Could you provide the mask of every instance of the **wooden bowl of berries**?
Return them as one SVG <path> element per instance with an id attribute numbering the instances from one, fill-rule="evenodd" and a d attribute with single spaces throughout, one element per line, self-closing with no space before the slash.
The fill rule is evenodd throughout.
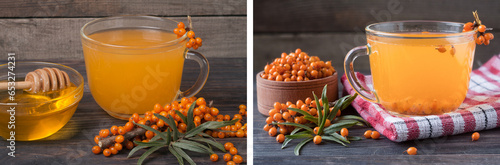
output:
<path id="1" fill-rule="evenodd" d="M 338 79 L 336 70 L 332 66 L 330 61 L 325 62 L 320 60 L 318 56 L 310 56 L 306 53 L 301 51 L 301 49 L 297 49 L 296 51 L 288 54 L 286 53 L 282 53 L 280 58 L 276 58 L 272 63 L 265 66 L 264 71 L 259 72 L 256 76 L 257 87 L 257 97 L 258 109 L 261 114 L 268 116 L 269 110 L 274 108 L 274 102 L 286 102 L 290 100 L 298 100 L 309 97 L 313 98 L 313 91 L 319 98 L 325 85 L 328 85 L 328 93 L 327 94 L 328 100 L 337 100 L 338 96 Z"/>

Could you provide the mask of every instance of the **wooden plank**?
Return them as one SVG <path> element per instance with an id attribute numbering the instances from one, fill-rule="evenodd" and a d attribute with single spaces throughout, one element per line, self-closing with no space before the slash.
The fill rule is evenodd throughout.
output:
<path id="1" fill-rule="evenodd" d="M 145 151 L 140 151 L 132 157 L 127 159 L 129 151 L 125 149 L 117 154 L 110 157 L 104 157 L 102 154 L 98 155 L 91 154 L 91 149 L 95 144 L 93 137 L 98 134 L 100 129 L 108 128 L 114 125 L 124 125 L 125 121 L 116 119 L 110 116 L 100 108 L 94 100 L 87 86 L 85 86 L 84 95 L 75 113 L 69 122 L 60 130 L 53 135 L 41 140 L 28 142 L 16 141 L 16 157 L 12 158 L 5 153 L 0 154 L 0 160 L 8 164 L 135 164 L 140 156 Z M 210 76 L 205 86 L 197 96 L 206 98 L 208 100 L 214 100 L 214 106 L 218 108 L 221 114 L 228 114 L 231 116 L 238 113 L 238 106 L 241 104 L 246 104 L 246 58 L 209 58 L 210 63 L 212 64 Z M 177 164 L 176 158 L 164 149 L 160 149 L 158 152 L 154 153 L 147 158 L 145 163 L 150 164 Z M 242 156 L 246 163 L 247 157 L 246 142 L 247 138 L 223 138 L 225 139 L 216 139 L 220 143 L 231 142 L 238 148 L 238 154 Z M 183 85 L 184 89 L 193 83 L 199 71 L 198 65 L 187 64 L 184 70 L 184 74 Z M 84 77 L 87 85 L 85 67 L 84 62 L 80 60 L 54 60 L 51 62 L 57 62 L 71 67 L 79 71 Z M 201 164 L 205 164 L 212 163 L 207 155 L 188 152 L 195 162 Z M 217 150 L 216 152 L 219 156 L 219 163 L 222 162 L 222 152 Z M 4 140 L 0 140 L 0 145 L 6 146 L 8 142 Z"/>
<path id="2" fill-rule="evenodd" d="M 265 124 L 266 117 L 255 110 L 254 113 L 253 143 L 254 164 L 274 164 L 278 165 L 299 164 L 393 164 L 397 162 L 396 164 L 437 164 L 441 163 L 450 164 L 497 164 L 500 159 L 500 154 L 497 149 L 500 145 L 497 141 L 500 136 L 500 129 L 493 129 L 480 132 L 481 138 L 479 141 L 471 142 L 471 133 L 428 139 L 416 140 L 398 143 L 392 142 L 383 136 L 377 140 L 363 138 L 361 141 L 353 141 L 346 147 L 336 143 L 325 141 L 320 145 L 316 145 L 311 142 L 303 147 L 299 156 L 294 156 L 294 148 L 301 140 L 292 140 L 285 149 L 281 149 L 281 144 L 276 142 L 275 137 L 271 137 L 262 129 Z M 349 128 L 349 135 L 362 137 L 364 132 L 369 129 L 374 130 L 373 128 L 357 127 Z M 418 150 L 418 155 L 410 156 L 402 152 L 410 147 L 416 147 Z M 353 107 L 351 106 L 342 112 L 342 114 L 359 115 Z M 254 97 L 254 107 L 258 106 Z"/>
<path id="3" fill-rule="evenodd" d="M 11 18 L 24 17 L 98 17 L 131 14 L 141 14 L 167 16 L 181 16 L 190 15 L 194 16 L 203 15 L 246 15 L 246 0 L 191 0 L 187 1 L 163 0 L 144 0 L 140 1 L 130 0 L 102 0 L 98 1 L 88 0 L 52 0 L 44 1 L 20 0 L 18 1 L 3 1 L 0 4 L 0 17 L 7 17 Z"/>
<path id="4" fill-rule="evenodd" d="M 256 33 L 273 32 L 277 32 L 281 33 L 286 32 L 355 32 L 362 31 L 366 25 L 377 22 L 393 21 L 400 20 L 436 20 L 462 22 L 466 22 L 473 21 L 472 11 L 477 10 L 482 21 L 489 27 L 500 30 L 500 10 L 496 9 L 500 5 L 500 1 L 492 0 L 471 1 L 465 0 L 447 0 L 424 3 L 420 1 L 400 0 L 367 1 L 351 0 L 319 1 L 297 0 L 299 1 L 280 1 L 254 0 L 254 8 L 259 12 L 254 12 L 254 29 Z"/>
<path id="5" fill-rule="evenodd" d="M 319 56 L 322 61 L 332 61 L 332 66 L 338 71 L 339 75 L 343 75 L 343 64 L 344 58 L 348 51 L 356 46 L 360 46 L 366 44 L 366 38 L 364 33 L 353 33 L 331 32 L 329 33 L 310 33 L 288 34 L 258 34 L 254 35 L 254 68 L 253 70 L 255 74 L 263 70 L 264 66 L 268 63 L 272 62 L 275 58 L 279 57 L 283 51 L 288 53 L 300 47 L 304 52 L 308 52 L 310 55 Z M 492 56 L 500 53 L 500 40 L 493 39 L 489 46 L 480 45 L 476 47 L 476 50 L 474 60 L 474 68 L 477 68 L 489 60 Z M 356 58 L 355 65 L 355 70 L 369 73 L 369 59 L 366 57 Z M 496 32 L 494 36 L 500 36 L 500 33 Z"/>
<path id="6" fill-rule="evenodd" d="M 80 40 L 79 31 L 84 24 L 95 18 L 35 18 L 33 19 L 0 19 L 0 52 L 15 52 L 19 59 L 39 60 L 42 59 L 83 59 L 83 54 Z M 239 17 L 192 17 L 193 25 L 196 29 L 196 34 L 203 39 L 203 47 L 197 50 L 208 57 L 246 57 L 246 28 L 247 20 L 245 16 Z M 181 18 L 173 18 L 173 19 L 186 22 L 186 17 Z"/>

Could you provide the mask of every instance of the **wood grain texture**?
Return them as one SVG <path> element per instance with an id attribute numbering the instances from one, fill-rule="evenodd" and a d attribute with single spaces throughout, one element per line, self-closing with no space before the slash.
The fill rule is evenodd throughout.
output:
<path id="1" fill-rule="evenodd" d="M 83 59 L 83 55 L 79 32 L 82 26 L 95 18 L 35 18 L 33 19 L 0 19 L 0 52 L 12 52 L 16 53 L 18 58 L 24 60 L 57 59 Z M 192 17 L 193 25 L 196 29 L 196 34 L 203 39 L 203 47 L 197 50 L 208 57 L 246 57 L 246 30 L 247 20 L 245 16 L 239 17 Z M 187 22 L 184 16 L 183 18 L 173 18 L 174 20 Z"/>
<path id="2" fill-rule="evenodd" d="M 0 0 L 0 17 L 14 18 L 19 17 L 98 17 L 119 15 L 132 14 L 140 14 L 164 16 L 183 16 L 190 15 L 194 16 L 203 15 L 246 15 L 246 0 L 187 0 L 183 1 L 173 0 L 143 0 L 139 1 L 133 0 L 100 0 L 98 1 L 92 0 L 19 0 Z"/>
<path id="3" fill-rule="evenodd" d="M 345 147 L 337 143 L 325 141 L 320 145 L 316 145 L 311 142 L 305 145 L 302 149 L 299 156 L 294 156 L 294 148 L 301 140 L 292 140 L 285 149 L 281 149 L 281 144 L 276 142 L 275 137 L 270 137 L 263 129 L 266 117 L 262 115 L 256 110 L 254 110 L 254 136 L 253 142 L 254 164 L 271 164 L 276 165 L 299 164 L 497 164 L 500 160 L 500 144 L 497 139 L 500 138 L 500 128 L 480 132 L 481 136 L 479 141 L 471 141 L 471 133 L 466 133 L 458 135 L 396 143 L 389 140 L 382 136 L 379 140 L 368 139 L 364 139 L 360 141 L 353 141 Z M 359 127 L 354 127 L 349 129 L 349 136 L 362 136 L 367 129 L 373 130 L 373 128 Z M 410 156 L 402 152 L 411 147 L 416 147 L 419 154 Z M 341 114 L 359 115 L 351 105 Z M 254 107 L 258 106 L 254 98 Z"/>
<path id="4" fill-rule="evenodd" d="M 254 0 L 254 9 L 259 12 L 254 12 L 254 31 L 260 33 L 277 32 L 275 33 L 296 32 L 352 32 L 363 31 L 365 26 L 372 23 L 379 22 L 402 20 L 434 20 L 464 22 L 468 22 L 473 20 L 472 11 L 477 10 L 482 21 L 489 27 L 500 30 L 500 11 L 498 8 L 500 1 L 492 0 L 482 0 L 474 1 L 462 0 L 458 1 L 454 0 L 447 0 L 432 2 L 424 2 L 413 0 L 392 0 L 372 1 L 350 0 L 318 1 L 299 0 L 297 1 L 280 1 Z"/>
<path id="5" fill-rule="evenodd" d="M 324 33 L 308 33 L 286 34 L 258 34 L 254 35 L 254 64 L 253 69 L 255 74 L 263 70 L 266 64 L 272 62 L 275 58 L 280 57 L 281 53 L 295 51 L 295 49 L 300 48 L 305 52 L 309 52 L 309 55 L 319 56 L 322 61 L 332 61 L 332 65 L 339 73 L 339 75 L 343 75 L 344 71 L 343 66 L 344 58 L 349 50 L 357 46 L 366 45 L 366 37 L 364 33 L 346 32 L 326 32 Z M 492 56 L 500 53 L 500 40 L 493 39 L 489 46 L 478 45 L 475 52 L 473 69 L 477 68 L 489 60 Z M 356 59 L 354 66 L 356 71 L 366 72 L 369 73 L 369 57 L 362 57 Z M 494 36 L 500 36 L 500 32 L 495 32 Z"/>
<path id="6" fill-rule="evenodd" d="M 116 119 L 110 116 L 100 108 L 94 100 L 88 88 L 84 62 L 77 60 L 52 60 L 52 62 L 57 62 L 72 67 L 84 75 L 85 83 L 84 95 L 75 113 L 71 119 L 63 128 L 53 135 L 39 141 L 23 142 L 16 142 L 16 157 L 12 158 L 5 153 L 0 154 L 0 162 L 10 164 L 136 164 L 139 157 L 144 151 L 140 151 L 132 157 L 127 159 L 128 152 L 126 149 L 118 154 L 108 158 L 102 155 L 95 155 L 91 153 L 91 149 L 95 144 L 92 138 L 99 133 L 100 129 L 108 128 L 114 125 L 124 125 L 125 121 Z M 237 107 L 241 104 L 246 104 L 246 58 L 208 58 L 211 65 L 210 76 L 205 86 L 197 96 L 206 98 L 208 100 L 214 100 L 214 106 L 218 108 L 221 114 L 228 114 L 232 116 L 237 113 L 239 109 Z M 148 164 L 177 164 L 176 158 L 165 149 L 161 149 L 157 152 L 152 154 L 144 162 Z M 185 65 L 182 90 L 186 89 L 194 82 L 199 71 L 199 66 L 192 62 Z M 246 146 L 247 138 L 227 138 L 216 140 L 222 143 L 231 142 L 238 148 L 238 154 L 242 156 L 246 162 L 247 155 Z M 203 164 L 212 163 L 207 155 L 189 152 L 188 153 L 196 163 Z M 221 163 L 223 154 L 220 150 L 215 152 L 219 155 L 219 163 Z M 7 146 L 7 141 L 1 140 L 0 145 Z"/>

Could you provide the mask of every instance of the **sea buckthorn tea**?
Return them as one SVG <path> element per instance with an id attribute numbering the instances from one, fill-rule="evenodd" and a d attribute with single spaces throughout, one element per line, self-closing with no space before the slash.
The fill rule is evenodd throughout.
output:
<path id="1" fill-rule="evenodd" d="M 405 115 L 426 115 L 446 113 L 457 109 L 466 97 L 475 50 L 474 31 L 462 32 L 463 24 L 450 22 L 416 21 L 404 21 L 373 24 L 367 27 L 367 46 L 358 47 L 352 50 L 346 57 L 345 68 L 350 84 L 363 98 L 380 104 L 387 110 Z M 351 53 L 359 50 L 367 50 L 369 55 L 371 71 L 373 82 L 373 91 L 358 85 L 356 77 L 352 73 L 352 61 L 357 55 Z"/>
<path id="2" fill-rule="evenodd" d="M 88 81 L 91 92 L 96 102 L 109 114 L 118 118 L 127 119 L 130 114 L 137 113 L 142 114 L 149 110 L 151 106 L 157 103 L 165 104 L 174 101 L 180 96 L 191 96 L 197 93 L 205 83 L 208 72 L 208 62 L 201 54 L 194 52 L 189 52 L 186 46 L 187 33 L 183 35 L 177 35 L 172 32 L 176 27 L 176 22 L 156 17 L 142 16 L 124 16 L 99 19 L 89 23 L 82 28 L 82 42 L 85 59 Z M 202 68 L 201 76 L 195 84 L 193 88 L 185 92 L 179 91 L 180 87 L 184 62 L 184 59 L 193 59 L 201 64 Z M 106 25 L 106 28 L 98 29 Z M 164 28 L 173 27 L 170 29 Z"/>

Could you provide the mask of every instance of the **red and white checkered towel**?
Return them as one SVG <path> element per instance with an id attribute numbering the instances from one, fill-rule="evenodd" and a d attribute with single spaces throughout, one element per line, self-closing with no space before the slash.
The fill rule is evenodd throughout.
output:
<path id="1" fill-rule="evenodd" d="M 472 71 L 469 87 L 466 99 L 456 111 L 440 115 L 421 116 L 409 117 L 400 117 L 391 115 L 382 108 L 381 105 L 367 101 L 360 97 L 358 97 L 353 101 L 352 105 L 364 119 L 368 121 L 376 130 L 380 132 L 389 139 L 396 142 L 400 142 L 409 140 L 429 138 L 483 130 L 495 128 L 500 126 L 500 55 L 496 55 L 477 70 Z M 371 86 L 372 82 L 371 76 L 365 76 L 357 72 L 356 75 L 363 85 Z M 345 74 L 342 78 L 342 82 L 347 92 L 352 95 L 354 91 L 347 81 Z"/>

